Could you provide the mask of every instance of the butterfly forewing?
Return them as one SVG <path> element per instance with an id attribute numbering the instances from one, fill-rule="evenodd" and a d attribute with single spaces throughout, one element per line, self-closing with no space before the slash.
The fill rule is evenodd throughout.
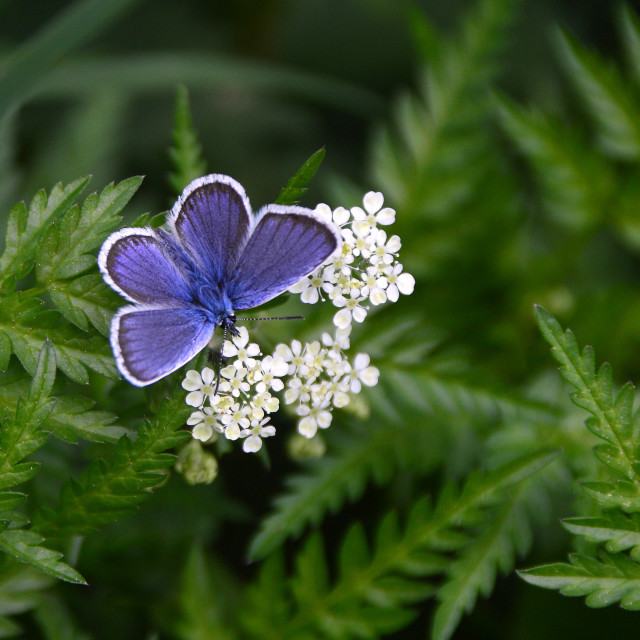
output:
<path id="1" fill-rule="evenodd" d="M 98 260 L 99 266 L 108 284 L 131 301 L 145 304 L 174 303 L 189 300 L 191 296 L 191 289 L 186 270 L 177 262 L 168 242 L 173 242 L 167 235 L 160 237 L 153 229 L 139 228 L 127 228 L 112 234 L 103 245 Z"/>
<path id="2" fill-rule="evenodd" d="M 242 310 L 257 306 L 275 297 L 313 271 L 335 252 L 341 241 L 338 231 L 319 218 L 310 210 L 300 207 L 271 205 L 260 212 L 257 217 L 258 221 L 238 260 L 235 270 L 230 280 L 227 290 L 235 310 Z"/>
<path id="3" fill-rule="evenodd" d="M 173 209 L 170 221 L 180 241 L 193 260 L 208 277 L 219 283 L 225 282 L 233 268 L 250 232 L 252 217 L 250 205 L 242 186 L 230 177 L 219 174 L 213 174 L 196 180 L 187 187 Z"/>

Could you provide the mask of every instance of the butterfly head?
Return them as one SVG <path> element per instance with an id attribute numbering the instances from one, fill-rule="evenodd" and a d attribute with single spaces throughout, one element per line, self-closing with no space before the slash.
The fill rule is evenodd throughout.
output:
<path id="1" fill-rule="evenodd" d="M 232 313 L 224 316 L 220 321 L 220 325 L 223 330 L 223 335 L 227 335 L 225 334 L 228 333 L 234 336 L 239 335 L 239 331 L 236 326 L 236 316 Z"/>

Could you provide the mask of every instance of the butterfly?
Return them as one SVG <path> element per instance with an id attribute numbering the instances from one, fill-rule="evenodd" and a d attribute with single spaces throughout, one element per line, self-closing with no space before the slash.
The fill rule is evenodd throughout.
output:
<path id="1" fill-rule="evenodd" d="M 106 283 L 132 303 L 118 310 L 111 323 L 110 340 L 119 371 L 134 386 L 147 386 L 185 365 L 208 344 L 216 327 L 235 333 L 236 312 L 258 306 L 276 297 L 325 262 L 341 245 L 340 230 L 309 209 L 297 206 L 266 205 L 254 215 L 244 189 L 235 179 L 221 174 L 212 174 L 194 180 L 186 187 L 168 215 L 167 228 L 124 228 L 111 234 L 105 241 L 98 255 L 98 265 Z"/>

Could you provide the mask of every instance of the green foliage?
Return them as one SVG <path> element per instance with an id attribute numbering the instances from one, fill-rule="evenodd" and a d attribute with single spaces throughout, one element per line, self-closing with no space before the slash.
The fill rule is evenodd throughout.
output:
<path id="1" fill-rule="evenodd" d="M 300 198 L 307 190 L 306 186 L 313 178 L 317 172 L 324 158 L 326 151 L 323 147 L 311 155 L 292 178 L 288 182 L 285 188 L 283 188 L 275 202 L 277 204 L 286 205 L 290 205 L 298 203 Z"/>
<path id="2" fill-rule="evenodd" d="M 552 353 L 561 366 L 561 374 L 577 390 L 572 396 L 573 403 L 592 414 L 586 422 L 588 428 L 606 444 L 597 444 L 592 450 L 600 462 L 609 471 L 610 481 L 583 482 L 584 493 L 602 509 L 599 516 L 567 518 L 563 525 L 574 535 L 584 538 L 594 546 L 603 545 L 599 556 L 580 554 L 570 555 L 570 564 L 558 563 L 544 565 L 520 572 L 524 579 L 535 585 L 560 591 L 563 595 L 586 596 L 586 605 L 593 607 L 602 607 L 619 602 L 622 607 L 635 610 L 640 607 L 640 588 L 638 581 L 640 574 L 640 542 L 637 513 L 640 509 L 638 495 L 640 466 L 636 457 L 640 447 L 640 432 L 638 428 L 638 415 L 634 410 L 635 388 L 628 382 L 618 391 L 614 392 L 610 365 L 604 364 L 596 371 L 594 350 L 587 345 L 581 352 L 571 331 L 563 331 L 559 323 L 542 308 L 537 306 L 536 313 L 541 331 L 551 346 Z"/>
<path id="3" fill-rule="evenodd" d="M 524 456 L 488 473 L 472 475 L 459 493 L 451 486 L 444 491 L 433 508 L 426 499 L 419 501 L 412 508 L 404 528 L 400 525 L 396 512 L 387 513 L 377 530 L 374 543 L 370 545 L 360 524 L 354 524 L 347 533 L 338 553 L 336 580 L 329 579 L 321 537 L 317 533 L 311 536 L 296 559 L 296 572 L 289 585 L 283 582 L 283 570 L 275 571 L 272 563 L 265 563 L 262 579 L 249 595 L 254 607 L 243 612 L 242 622 L 253 636 L 269 638 L 324 637 L 372 637 L 404 627 L 415 616 L 407 607 L 423 600 L 436 592 L 435 586 L 423 581 L 451 571 L 451 578 L 440 591 L 446 604 L 438 609 L 433 638 L 449 638 L 464 609 L 473 606 L 478 589 L 490 589 L 495 579 L 496 564 L 508 570 L 514 554 L 510 534 L 502 538 L 495 531 L 504 530 L 505 499 L 509 503 L 514 488 L 547 465 L 558 454 L 546 451 Z M 461 588 L 456 570 L 468 560 L 468 553 L 480 561 L 475 583 Z M 271 601 L 275 590 L 280 604 L 272 609 L 259 604 L 267 598 Z M 451 563 L 449 554 L 462 553 L 460 563 Z M 474 538 L 479 542 L 470 550 L 464 550 Z M 262 586 L 269 583 L 269 594 L 264 594 Z"/>
<path id="4" fill-rule="evenodd" d="M 190 182 L 206 173 L 206 163 L 202 154 L 202 148 L 198 140 L 193 124 L 189 102 L 189 95 L 185 85 L 180 85 L 177 90 L 174 125 L 172 139 L 172 145 L 169 150 L 169 156 L 174 168 L 169 177 L 170 186 L 178 196 Z"/>

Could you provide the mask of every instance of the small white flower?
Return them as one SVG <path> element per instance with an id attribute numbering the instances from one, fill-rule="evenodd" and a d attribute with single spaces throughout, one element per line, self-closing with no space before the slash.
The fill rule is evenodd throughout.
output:
<path id="1" fill-rule="evenodd" d="M 362 280 L 365 286 L 361 290 L 362 295 L 368 297 L 372 304 L 377 305 L 383 304 L 388 299 L 385 290 L 388 284 L 387 278 L 380 276 L 376 267 L 372 266 L 367 268 L 366 272 L 362 274 Z"/>
<path id="2" fill-rule="evenodd" d="M 279 357 L 267 356 L 260 362 L 260 369 L 254 372 L 254 380 L 256 389 L 260 394 L 270 389 L 277 392 L 284 388 L 284 383 L 280 378 L 288 373 L 289 367 L 286 361 Z"/>
<path id="3" fill-rule="evenodd" d="M 297 409 L 298 415 L 303 416 L 298 425 L 298 429 L 299 433 L 308 438 L 312 438 L 316 433 L 318 428 L 326 429 L 330 426 L 332 419 L 332 415 L 325 405 L 310 407 L 306 404 L 302 404 Z"/>
<path id="4" fill-rule="evenodd" d="M 257 343 L 249 343 L 249 335 L 246 327 L 239 327 L 238 331 L 238 335 L 232 336 L 231 341 L 226 341 L 223 348 L 223 357 L 228 358 L 235 357 L 233 364 L 237 369 L 245 368 L 249 369 L 256 365 L 255 356 L 260 355 L 260 349 Z"/>
<path id="5" fill-rule="evenodd" d="M 376 386 L 379 376 L 379 370 L 373 366 L 369 366 L 370 362 L 370 356 L 364 353 L 356 354 L 353 366 L 347 377 L 350 381 L 350 390 L 354 393 L 360 393 L 363 383 L 367 386 Z"/>
<path id="6" fill-rule="evenodd" d="M 354 207 L 350 210 L 354 220 L 353 227 L 356 234 L 362 236 L 366 235 L 379 224 L 386 225 L 392 224 L 395 220 L 395 210 L 388 207 L 381 209 L 384 202 L 383 194 L 379 192 L 368 192 L 363 199 L 365 210 L 359 207 Z"/>
<path id="7" fill-rule="evenodd" d="M 243 429 L 238 436 L 241 438 L 245 438 L 243 445 L 243 450 L 248 453 L 258 452 L 262 446 L 262 438 L 274 436 L 276 431 L 272 425 L 265 426 L 269 419 L 268 417 L 261 420 L 256 420 L 252 422 L 250 428 Z"/>
<path id="8" fill-rule="evenodd" d="M 236 403 L 230 408 L 229 412 L 221 416 L 221 421 L 224 426 L 224 433 L 226 438 L 230 440 L 236 440 L 240 435 L 240 428 L 247 429 L 250 425 L 250 421 L 248 417 L 251 412 L 251 406 L 244 404 Z"/>
<path id="9" fill-rule="evenodd" d="M 382 230 L 378 230 L 375 236 L 375 245 L 372 249 L 370 260 L 371 264 L 375 265 L 380 262 L 389 265 L 393 263 L 397 254 L 401 247 L 401 242 L 399 236 L 395 235 L 391 236 L 387 241 L 387 236 L 386 232 Z"/>
<path id="10" fill-rule="evenodd" d="M 413 292 L 415 284 L 415 278 L 410 274 L 406 273 L 402 273 L 403 265 L 397 262 L 394 266 L 385 269 L 385 273 L 388 284 L 386 291 L 386 295 L 391 302 L 396 302 L 399 297 L 399 292 L 407 296 Z"/>
<path id="11" fill-rule="evenodd" d="M 323 267 L 320 267 L 311 274 L 305 277 L 288 289 L 288 291 L 295 294 L 299 293 L 301 301 L 310 304 L 316 304 L 322 297 L 320 292 L 325 284 Z"/>
<path id="12" fill-rule="evenodd" d="M 322 341 L 324 345 L 330 348 L 330 350 L 335 351 L 346 350 L 350 348 L 350 342 L 351 324 L 343 329 L 337 328 L 333 336 L 326 332 L 322 334 Z"/>
<path id="13" fill-rule="evenodd" d="M 193 369 L 188 371 L 185 378 L 182 383 L 182 386 L 185 390 L 190 391 L 185 400 L 188 405 L 195 407 L 201 407 L 207 398 L 213 396 L 214 390 L 213 382 L 215 378 L 215 374 L 212 369 L 205 367 L 201 374 Z"/>
<path id="14" fill-rule="evenodd" d="M 226 379 L 224 381 L 224 391 L 231 394 L 235 397 L 239 397 L 241 393 L 246 394 L 250 391 L 250 384 L 245 380 L 248 370 L 243 368 L 237 368 L 233 365 L 229 365 L 221 370 L 221 376 Z M 223 383 L 221 382 L 221 388 L 223 388 Z"/>
<path id="15" fill-rule="evenodd" d="M 365 296 L 360 296 L 351 294 L 349 298 L 343 296 L 339 296 L 333 301 L 335 306 L 343 308 L 334 315 L 333 323 L 340 329 L 344 329 L 351 324 L 352 319 L 360 323 L 363 322 L 367 314 L 367 310 L 360 303 L 366 300 Z"/>
<path id="16" fill-rule="evenodd" d="M 292 377 L 288 384 L 288 388 L 285 392 L 285 404 L 291 404 L 298 400 L 301 402 L 309 402 L 311 390 L 310 382 L 303 383 L 301 379 L 297 377 Z"/>
<path id="17" fill-rule="evenodd" d="M 294 375 L 300 367 L 304 366 L 305 362 L 302 352 L 302 344 L 297 340 L 292 340 L 291 346 L 284 344 L 277 345 L 275 352 L 276 356 L 283 360 L 289 366 L 288 375 Z"/>
<path id="18" fill-rule="evenodd" d="M 222 428 L 218 422 L 217 415 L 212 407 L 206 407 L 199 411 L 193 412 L 187 420 L 187 425 L 193 426 L 192 435 L 194 438 L 204 442 L 208 441 L 214 433 L 214 430 L 222 432 Z"/>

